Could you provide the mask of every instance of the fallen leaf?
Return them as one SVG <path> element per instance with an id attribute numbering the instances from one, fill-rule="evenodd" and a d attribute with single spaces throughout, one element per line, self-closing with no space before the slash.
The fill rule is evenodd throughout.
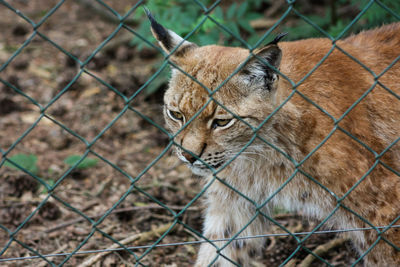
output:
<path id="1" fill-rule="evenodd" d="M 88 98 L 101 92 L 101 88 L 96 86 L 95 87 L 91 87 L 85 90 L 80 96 L 80 98 Z"/>

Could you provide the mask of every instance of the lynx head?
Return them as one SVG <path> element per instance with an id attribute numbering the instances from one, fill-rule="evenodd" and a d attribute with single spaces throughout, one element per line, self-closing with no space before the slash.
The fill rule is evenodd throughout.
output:
<path id="1" fill-rule="evenodd" d="M 246 144 L 251 143 L 246 150 L 249 155 L 256 154 L 257 142 L 250 142 L 255 134 L 255 130 L 276 107 L 275 98 L 278 82 L 278 75 L 270 66 L 278 69 L 281 58 L 281 51 L 277 44 L 282 35 L 273 42 L 253 53 L 257 56 L 249 57 L 249 51 L 245 49 L 212 45 L 200 47 L 195 44 L 185 40 L 172 31 L 165 28 L 155 21 L 148 11 L 152 32 L 164 51 L 169 54 L 169 59 L 172 64 L 172 74 L 168 89 L 164 96 L 164 115 L 168 129 L 175 134 L 176 151 L 179 158 L 188 165 L 196 175 L 206 175 L 211 174 L 210 167 L 217 170 L 236 155 Z M 247 155 L 245 151 L 241 156 Z"/>

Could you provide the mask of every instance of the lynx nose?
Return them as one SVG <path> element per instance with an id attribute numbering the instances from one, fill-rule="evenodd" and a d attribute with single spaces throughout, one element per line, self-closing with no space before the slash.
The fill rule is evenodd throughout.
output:
<path id="1" fill-rule="evenodd" d="M 190 154 L 186 152 L 182 152 L 182 156 L 189 162 L 192 164 L 196 161 L 196 158 Z"/>

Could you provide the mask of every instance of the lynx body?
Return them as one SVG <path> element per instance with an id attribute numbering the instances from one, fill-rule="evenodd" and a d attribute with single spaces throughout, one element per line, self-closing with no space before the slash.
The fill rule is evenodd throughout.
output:
<path id="1" fill-rule="evenodd" d="M 338 229 L 399 224 L 396 220 L 400 215 L 400 143 L 395 141 L 400 137 L 400 62 L 386 69 L 400 54 L 400 22 L 357 34 L 340 41 L 318 68 L 311 70 L 331 51 L 333 44 L 329 39 L 312 39 L 290 42 L 272 43 L 254 52 L 257 57 L 248 58 L 250 52 L 245 49 L 212 45 L 201 47 L 187 41 L 158 24 L 150 15 L 153 33 L 166 53 L 174 50 L 169 60 L 179 68 L 173 68 L 169 88 L 164 95 L 166 125 L 174 134 L 201 109 L 201 112 L 175 137 L 177 155 L 198 175 L 203 176 L 205 184 L 215 177 L 210 169 L 215 169 L 217 178 L 207 190 L 205 194 L 207 208 L 205 212 L 204 235 L 211 240 L 231 237 L 252 221 L 239 235 L 243 236 L 267 233 L 268 220 L 256 211 L 267 214 L 273 205 L 279 205 L 289 210 L 296 210 L 307 216 L 322 220 L 334 212 L 324 226 Z M 259 239 L 233 240 L 218 254 L 215 247 L 207 243 L 201 245 L 196 266 L 234 266 L 232 262 L 249 267 L 251 256 L 262 248 L 263 240 Z M 364 258 L 365 266 L 400 266 L 400 228 L 392 228 L 381 234 L 381 239 Z M 379 237 L 377 231 L 358 231 L 349 233 L 361 256 Z M 230 186 L 260 205 L 270 198 L 269 202 L 259 209 L 251 202 L 234 191 Z M 377 75 L 378 80 L 362 66 L 342 51 L 357 59 Z M 203 85 L 213 91 L 212 100 Z M 224 82 L 234 71 L 238 72 Z M 187 76 L 183 71 L 191 75 L 195 80 Z M 273 68 L 280 70 L 281 76 Z M 246 146 L 245 150 L 238 154 Z"/>

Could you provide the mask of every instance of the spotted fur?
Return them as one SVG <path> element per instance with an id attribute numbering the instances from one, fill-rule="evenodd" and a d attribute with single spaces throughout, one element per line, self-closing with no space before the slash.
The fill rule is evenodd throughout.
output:
<path id="1" fill-rule="evenodd" d="M 245 49 L 212 45 L 199 48 L 175 35 L 169 35 L 168 43 L 192 48 L 182 51 L 178 47 L 170 58 L 180 69 L 194 77 L 201 85 L 175 68 L 164 98 L 166 125 L 174 134 L 203 107 L 202 112 L 176 136 L 175 140 L 182 148 L 176 147 L 177 154 L 198 175 L 204 176 L 204 182 L 210 181 L 213 177 L 210 167 L 217 171 L 217 176 L 223 183 L 217 180 L 206 190 L 205 205 L 204 235 L 210 239 L 219 239 L 233 236 L 252 220 L 239 236 L 263 234 L 267 232 L 268 220 L 259 213 L 268 214 L 272 206 L 279 205 L 289 210 L 296 210 L 308 217 L 324 220 L 338 205 L 336 198 L 342 198 L 373 167 L 377 160 L 376 156 L 352 137 L 356 138 L 378 154 L 380 163 L 340 202 L 345 207 L 340 207 L 326 223 L 326 227 L 347 228 L 370 226 L 354 214 L 359 215 L 375 226 L 389 225 L 400 215 L 400 178 L 395 172 L 400 173 L 400 141 L 388 148 L 400 135 L 400 63 L 398 62 L 380 76 L 378 85 L 370 72 L 341 51 L 345 51 L 362 62 L 376 74 L 382 73 L 400 54 L 400 22 L 372 30 L 366 31 L 337 42 L 337 47 L 310 76 L 311 71 L 332 48 L 332 42 L 327 39 L 310 39 L 292 42 L 272 43 L 255 53 L 296 83 L 309 75 L 297 88 L 297 92 L 259 129 L 260 124 L 293 92 L 293 87 L 283 76 L 278 78 L 272 67 L 264 67 L 255 57 L 245 62 L 250 52 Z M 218 253 L 215 247 L 209 244 L 203 244 L 200 249 L 196 266 L 207 266 L 217 258 L 213 266 L 234 266 L 227 258 L 246 267 L 250 265 L 250 256 L 256 254 L 263 246 L 262 239 L 235 240 Z M 365 257 L 365 266 L 400 266 L 400 232 L 391 228 L 380 236 L 395 245 L 397 250 L 382 239 Z M 353 243 L 362 255 L 378 238 L 377 231 L 351 232 Z M 255 205 L 229 187 L 234 188 L 260 205 L 273 195 L 290 176 L 291 181 L 264 206 L 257 210 Z M 242 64 L 242 69 L 211 96 L 215 99 L 209 102 L 209 93 L 203 88 L 203 84 L 213 91 Z M 341 120 L 336 123 L 325 112 L 337 120 L 375 83 L 374 89 Z M 229 127 L 211 127 L 220 118 L 230 118 L 234 121 Z M 167 110 L 174 110 L 183 115 L 182 121 L 172 119 Z M 298 162 L 308 157 L 295 174 L 296 168 L 290 158 Z M 167 53 L 172 52 L 158 39 Z M 222 247 L 226 242 L 216 242 L 217 246 Z M 303 174 L 311 175 L 315 181 L 311 180 Z M 324 141 L 317 151 L 312 151 Z M 243 119 L 239 121 L 232 113 Z M 315 107 L 309 100 L 321 107 Z M 237 155 L 245 145 L 246 149 Z"/>

